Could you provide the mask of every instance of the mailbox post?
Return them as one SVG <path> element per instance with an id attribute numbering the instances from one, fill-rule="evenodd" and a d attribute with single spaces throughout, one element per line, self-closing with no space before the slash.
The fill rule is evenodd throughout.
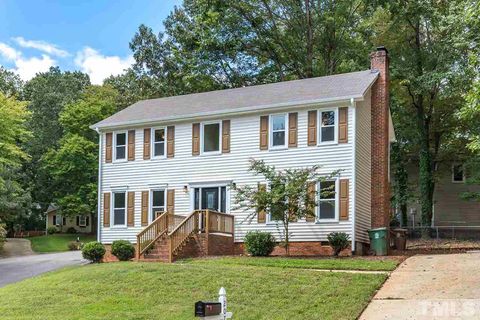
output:
<path id="1" fill-rule="evenodd" d="M 222 287 L 219 292 L 219 297 L 218 302 L 207 302 L 199 301 L 195 303 L 195 317 L 199 317 L 206 320 L 224 320 L 232 318 L 233 315 L 232 312 L 227 312 L 227 305 L 226 290 Z"/>

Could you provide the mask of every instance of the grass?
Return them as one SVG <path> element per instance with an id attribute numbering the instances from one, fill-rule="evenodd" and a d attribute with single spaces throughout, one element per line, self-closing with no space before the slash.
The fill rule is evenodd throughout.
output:
<path id="1" fill-rule="evenodd" d="M 31 242 L 32 250 L 39 253 L 47 253 L 56 252 L 69 251 L 67 246 L 69 242 L 78 240 L 77 239 L 78 236 L 81 242 L 85 242 L 84 243 L 96 240 L 96 235 L 70 234 L 54 234 L 50 235 L 34 237 L 28 238 Z"/>
<path id="2" fill-rule="evenodd" d="M 387 274 L 364 274 L 320 272 L 312 270 L 231 264 L 222 259 L 212 260 L 207 262 L 200 260 L 172 264 L 123 262 L 67 268 L 0 288 L 0 312 L 2 320 L 37 319 L 47 320 L 60 319 L 193 319 L 194 303 L 199 300 L 217 300 L 219 287 L 226 287 L 230 311 L 233 311 L 235 319 L 247 320 L 252 319 L 356 319 L 376 291 L 386 279 Z"/>
<path id="3" fill-rule="evenodd" d="M 249 266 L 287 268 L 312 269 L 345 270 L 383 271 L 391 271 L 395 269 L 400 262 L 396 259 L 392 259 L 388 258 L 382 259 L 351 258 L 321 258 L 315 259 L 295 258 L 273 257 L 223 257 L 221 258 L 191 260 L 194 263 L 230 265 Z"/>

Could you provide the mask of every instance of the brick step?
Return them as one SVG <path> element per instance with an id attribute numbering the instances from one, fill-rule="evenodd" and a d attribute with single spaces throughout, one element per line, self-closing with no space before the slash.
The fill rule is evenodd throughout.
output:
<path id="1" fill-rule="evenodd" d="M 150 254 L 145 254 L 143 260 L 155 260 L 167 262 L 169 261 L 169 259 L 168 255 L 164 255 Z"/>

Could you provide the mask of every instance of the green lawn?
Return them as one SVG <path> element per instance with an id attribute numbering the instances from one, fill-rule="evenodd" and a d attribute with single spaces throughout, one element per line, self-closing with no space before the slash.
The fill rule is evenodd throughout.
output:
<path id="1" fill-rule="evenodd" d="M 273 257 L 224 257 L 220 258 L 212 258 L 191 260 L 194 263 L 230 265 L 253 266 L 266 267 L 291 268 L 310 269 L 322 269 L 345 270 L 389 271 L 394 270 L 399 263 L 397 259 L 386 258 L 383 260 L 375 260 L 357 257 L 353 258 L 348 257 L 344 258 L 321 258 L 313 259 L 295 258 Z"/>
<path id="2" fill-rule="evenodd" d="M 162 319 L 193 319 L 194 303 L 199 300 L 216 300 L 218 291 L 221 286 L 226 287 L 230 310 L 234 312 L 234 319 L 316 319 L 356 319 L 376 291 L 386 279 L 387 274 L 364 274 L 319 272 L 314 270 L 302 270 L 295 268 L 286 268 L 224 264 L 226 260 L 210 261 L 197 260 L 172 264 L 121 262 L 68 268 L 0 288 L 0 312 L 2 320 L 13 319 Z"/>
<path id="3" fill-rule="evenodd" d="M 28 238 L 31 242 L 32 250 L 39 253 L 47 253 L 54 252 L 69 251 L 67 246 L 70 241 L 76 241 L 77 237 L 79 237 L 81 242 L 85 243 L 96 240 L 96 235 L 69 234 L 53 234 L 55 235 L 50 235 L 34 237 Z"/>

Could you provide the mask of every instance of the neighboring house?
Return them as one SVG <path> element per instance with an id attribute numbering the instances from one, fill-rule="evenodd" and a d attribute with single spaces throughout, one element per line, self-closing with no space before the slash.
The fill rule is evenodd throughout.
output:
<path id="1" fill-rule="evenodd" d="M 57 206 L 51 203 L 45 213 L 47 220 L 46 227 L 56 227 L 59 232 L 67 232 L 68 228 L 73 228 L 79 233 L 92 233 L 92 228 L 91 215 L 79 215 L 72 217 L 68 217 L 62 216 Z"/>
<path id="2" fill-rule="evenodd" d="M 245 234 L 252 230 L 269 231 L 281 240 L 276 223 L 262 211 L 254 221 L 245 221 L 248 213 L 234 208 L 232 184 L 264 187 L 265 181 L 247 171 L 250 159 L 262 160 L 278 169 L 321 165 L 320 173 L 327 175 L 337 170 L 342 171 L 330 181 L 316 186 L 317 193 L 323 187 L 335 184 L 335 196 L 319 200 L 323 203 L 316 209 L 316 218 L 301 220 L 290 225 L 291 239 L 291 254 L 312 255 L 329 253 L 329 247 L 325 245 L 329 233 L 335 231 L 348 233 L 352 241 L 351 251 L 361 251 L 364 244 L 369 244 L 367 229 L 389 225 L 390 194 L 389 189 L 389 144 L 394 135 L 388 104 L 388 52 L 383 46 L 371 55 L 371 70 L 300 80 L 141 101 L 92 126 L 100 134 L 99 189 L 99 217 L 98 240 L 107 245 L 118 239 L 125 239 L 137 244 L 141 258 L 172 260 L 183 255 L 223 253 L 240 252 Z M 172 216 L 168 219 L 157 215 L 166 211 Z M 196 236 L 199 230 L 204 231 L 205 237 Z"/>
<path id="3" fill-rule="evenodd" d="M 469 173 L 462 162 L 454 162 L 446 161 L 438 164 L 436 174 L 436 180 L 433 198 L 434 203 L 433 210 L 432 227 L 441 227 L 446 230 L 449 227 L 464 227 L 471 228 L 478 235 L 480 231 L 480 202 L 473 200 L 464 200 L 461 195 L 470 192 L 480 192 L 480 186 L 467 184 L 467 180 Z M 422 224 L 421 213 L 421 207 L 418 199 L 414 199 L 409 202 L 407 209 L 408 226 L 419 226 Z M 408 167 L 409 181 L 412 186 L 418 185 L 418 165 L 413 165 Z"/>

